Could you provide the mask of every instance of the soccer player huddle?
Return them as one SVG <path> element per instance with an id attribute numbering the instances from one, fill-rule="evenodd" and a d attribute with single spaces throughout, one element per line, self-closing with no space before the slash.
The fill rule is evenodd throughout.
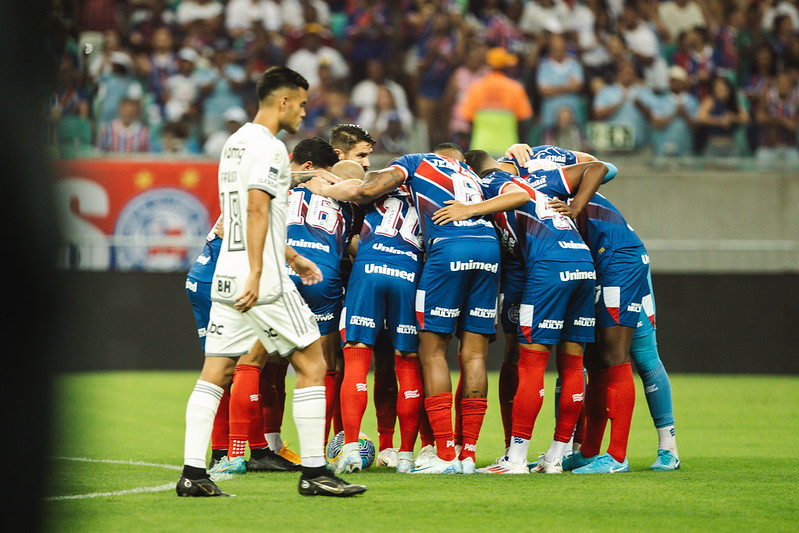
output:
<path id="1" fill-rule="evenodd" d="M 635 400 L 632 360 L 642 378 L 659 441 L 654 470 L 679 469 L 669 380 L 656 349 L 654 302 L 647 250 L 619 211 L 597 190 L 616 175 L 616 166 L 584 153 L 552 146 L 513 145 L 498 160 L 482 150 L 463 151 L 455 144 L 442 144 L 429 153 L 408 154 L 392 160 L 386 168 L 367 171 L 373 139 L 358 125 L 340 125 L 327 140 L 316 138 L 299 141 L 290 157 L 276 136 L 282 128 L 293 133 L 304 115 L 307 82 L 295 72 L 280 66 L 266 71 L 258 83 L 259 111 L 254 119 L 231 137 L 222 153 L 219 176 L 222 227 L 208 241 L 221 241 L 217 259 L 201 261 L 207 270 L 215 261 L 206 320 L 194 307 L 206 352 L 203 370 L 188 403 L 184 470 L 176 490 L 180 496 L 224 496 L 204 467 L 209 440 L 217 440 L 211 475 L 222 476 L 256 470 L 301 470 L 299 493 L 306 495 L 350 496 L 367 490 L 337 476 L 361 471 L 360 428 L 368 399 L 367 376 L 374 358 L 380 462 L 408 474 L 448 474 L 611 473 L 628 471 L 627 443 Z M 498 340 L 498 322 L 503 332 L 504 352 L 498 391 L 507 449 L 493 464 L 477 467 L 476 446 L 487 408 L 488 384 L 486 366 L 489 343 Z M 530 438 L 544 399 L 544 374 L 552 352 L 557 364 L 556 423 L 551 446 L 533 462 L 528 462 Z M 299 457 L 289 451 L 279 435 L 287 364 L 298 373 L 292 409 L 300 446 Z M 331 430 L 344 433 L 342 452 L 328 464 L 324 451 Z M 460 379 L 453 394 L 447 351 L 456 342 Z M 395 417 L 400 429 L 400 448 L 391 448 Z M 611 427 L 607 451 L 600 450 L 608 421 Z M 418 437 L 422 451 L 414 458 Z M 251 460 L 243 459 L 249 443 Z M 229 421 L 222 413 L 229 402 Z"/>

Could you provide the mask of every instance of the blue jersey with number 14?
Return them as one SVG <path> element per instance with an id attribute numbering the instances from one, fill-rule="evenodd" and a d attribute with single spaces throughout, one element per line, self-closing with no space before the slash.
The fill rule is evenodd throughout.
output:
<path id="1" fill-rule="evenodd" d="M 491 222 L 481 217 L 474 217 L 461 221 L 440 225 L 432 223 L 432 216 L 439 209 L 445 207 L 448 200 L 455 200 L 465 204 L 480 202 L 483 198 L 477 175 L 466 165 L 452 158 L 430 153 L 405 155 L 393 161 L 390 166 L 401 170 L 405 176 L 404 184 L 410 189 L 417 211 L 425 246 L 429 246 L 432 241 L 438 238 L 465 237 L 485 237 L 496 238 L 496 233 Z"/>

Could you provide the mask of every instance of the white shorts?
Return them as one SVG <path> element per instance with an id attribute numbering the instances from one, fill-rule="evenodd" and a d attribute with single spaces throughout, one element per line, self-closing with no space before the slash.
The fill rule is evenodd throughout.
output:
<path id="1" fill-rule="evenodd" d="M 245 313 L 241 313 L 230 304 L 214 301 L 212 303 L 206 337 L 205 356 L 240 357 L 250 352 L 257 336 L 269 354 L 279 354 L 282 358 L 297 350 L 304 349 L 318 339 L 320 335 L 315 316 L 296 290 L 289 290 L 272 303 L 256 305 Z"/>

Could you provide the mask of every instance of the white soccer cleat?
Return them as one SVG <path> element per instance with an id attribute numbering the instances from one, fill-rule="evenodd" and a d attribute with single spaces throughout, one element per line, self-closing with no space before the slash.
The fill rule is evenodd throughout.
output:
<path id="1" fill-rule="evenodd" d="M 397 455 L 396 469 L 397 473 L 410 473 L 414 466 L 414 459 L 413 452 L 398 452 Z"/>
<path id="2" fill-rule="evenodd" d="M 461 473 L 466 475 L 471 474 L 476 474 L 476 469 L 474 459 L 470 457 L 468 457 L 461 461 Z"/>
<path id="3" fill-rule="evenodd" d="M 493 464 L 475 470 L 477 473 L 486 474 L 529 474 L 530 472 L 526 465 L 527 464 L 519 464 L 509 461 L 506 456 L 498 458 Z"/>
<path id="4" fill-rule="evenodd" d="M 450 461 L 445 461 L 437 456 L 429 461 L 424 466 L 415 468 L 411 470 L 411 474 L 461 474 L 461 462 L 456 458 Z"/>
<path id="5" fill-rule="evenodd" d="M 550 462 L 545 460 L 545 455 L 542 455 L 534 466 L 530 470 L 531 473 L 555 474 L 559 474 L 563 473 L 563 470 L 561 460 L 554 462 Z"/>
<path id="6" fill-rule="evenodd" d="M 352 473 L 360 472 L 363 467 L 363 461 L 360 454 L 359 442 L 343 444 L 340 458 L 335 469 L 335 474 Z"/>
<path id="7" fill-rule="evenodd" d="M 415 461 L 414 465 L 416 468 L 420 468 L 428 462 L 437 456 L 435 446 L 431 445 L 427 445 L 422 447 Z"/>
<path id="8" fill-rule="evenodd" d="M 377 456 L 376 462 L 378 466 L 396 467 L 397 465 L 398 448 L 387 448 L 380 451 Z"/>

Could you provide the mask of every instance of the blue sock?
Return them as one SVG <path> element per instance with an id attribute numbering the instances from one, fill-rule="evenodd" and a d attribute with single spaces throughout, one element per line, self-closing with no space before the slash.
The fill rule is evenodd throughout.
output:
<path id="1" fill-rule="evenodd" d="M 653 421 L 656 428 L 674 425 L 674 421 L 671 386 L 667 372 L 658 354 L 656 336 L 654 331 L 647 336 L 633 339 L 631 350 L 631 356 L 643 382 L 646 398 Z"/>

